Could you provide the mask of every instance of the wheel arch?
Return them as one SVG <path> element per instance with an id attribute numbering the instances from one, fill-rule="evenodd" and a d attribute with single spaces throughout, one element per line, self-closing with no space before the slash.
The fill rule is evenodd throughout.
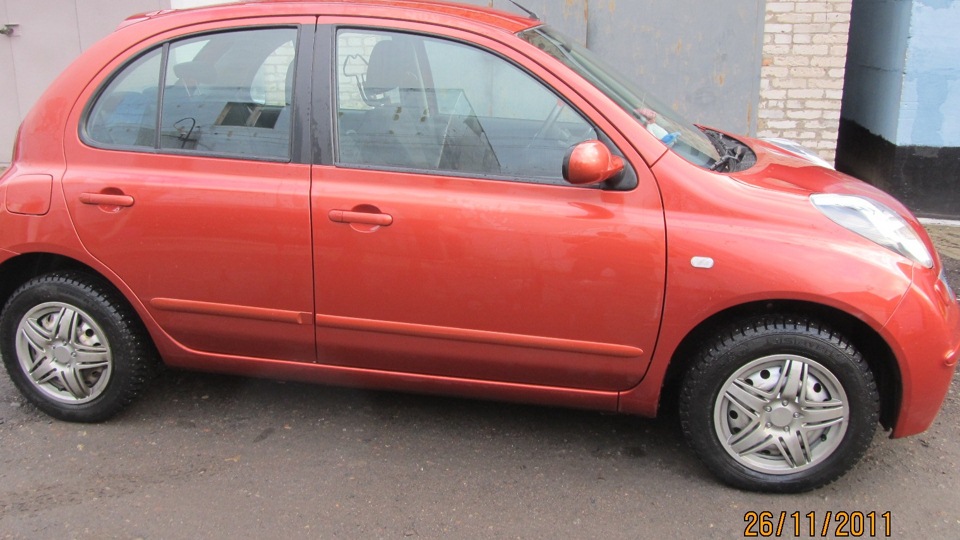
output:
<path id="1" fill-rule="evenodd" d="M 663 381 L 659 407 L 676 407 L 681 380 L 696 358 L 698 349 L 718 332 L 740 320 L 763 315 L 786 314 L 810 318 L 825 324 L 850 340 L 856 349 L 860 351 L 873 373 L 879 390 L 881 403 L 880 418 L 881 425 L 888 430 L 894 427 L 900 407 L 902 390 L 901 373 L 894 353 L 880 334 L 863 321 L 844 311 L 825 305 L 808 302 L 783 300 L 748 303 L 733 307 L 717 313 L 703 321 L 685 336 L 673 353 Z"/>
<path id="2" fill-rule="evenodd" d="M 14 384 L 26 399 L 43 412 L 60 420 L 79 422 L 100 422 L 113 417 L 140 396 L 161 364 L 156 346 L 140 315 L 120 288 L 101 272 L 73 258 L 54 253 L 29 253 L 15 256 L 0 264 L 0 331 L 3 363 Z M 68 325 L 53 321 L 56 330 L 38 317 L 72 321 Z M 26 335 L 27 346 L 22 345 L 21 335 Z M 24 330 L 28 323 L 33 330 Z"/>
<path id="3" fill-rule="evenodd" d="M 108 277 L 94 268 L 74 258 L 54 253 L 36 252 L 20 254 L 5 261 L 0 265 L 0 312 L 17 289 L 32 278 L 55 271 L 69 271 L 82 273 L 99 280 L 106 286 L 110 287 L 116 294 L 137 317 L 140 324 L 145 326 L 142 313 L 131 303 L 126 294 Z"/>

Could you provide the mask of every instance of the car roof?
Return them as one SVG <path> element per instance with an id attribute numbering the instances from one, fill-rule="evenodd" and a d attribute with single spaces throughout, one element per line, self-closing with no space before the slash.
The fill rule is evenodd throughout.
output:
<path id="1" fill-rule="evenodd" d="M 202 20 L 208 17 L 223 18 L 277 15 L 330 15 L 381 16 L 419 22 L 453 23 L 457 20 L 470 22 L 512 34 L 540 24 L 540 20 L 527 16 L 515 14 L 490 8 L 435 0 L 243 0 L 231 3 L 184 9 L 158 11 L 131 16 L 121 24 L 120 28 L 143 21 L 179 15 Z"/>

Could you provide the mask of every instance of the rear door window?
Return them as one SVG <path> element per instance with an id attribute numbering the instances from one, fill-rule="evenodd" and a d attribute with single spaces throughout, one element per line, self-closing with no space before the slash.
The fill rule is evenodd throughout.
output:
<path id="1" fill-rule="evenodd" d="M 112 147 L 140 147 L 175 153 L 185 152 L 222 156 L 285 160 L 290 156 L 291 121 L 296 63 L 297 30 L 293 28 L 267 28 L 207 34 L 171 42 L 153 50 L 123 69 L 97 98 L 87 119 L 86 138 L 94 145 Z"/>

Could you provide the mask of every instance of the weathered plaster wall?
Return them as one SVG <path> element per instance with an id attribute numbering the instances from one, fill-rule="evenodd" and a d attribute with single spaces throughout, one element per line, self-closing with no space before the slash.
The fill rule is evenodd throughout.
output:
<path id="1" fill-rule="evenodd" d="M 895 142 L 898 146 L 951 147 L 960 147 L 960 40 L 957 36 L 960 31 L 960 0 L 914 0 L 912 8 L 900 107 L 900 115 Z"/>
<path id="2" fill-rule="evenodd" d="M 854 122 L 891 142 L 895 141 L 898 128 L 903 76 L 910 25 L 911 0 L 860 0 L 853 3 L 848 53 L 845 93 L 842 112 L 843 118 Z"/>
<path id="3" fill-rule="evenodd" d="M 960 0 L 861 0 L 854 3 L 849 50 L 847 84 L 842 117 L 898 146 L 943 147 L 960 147 L 960 38 Z"/>
<path id="4" fill-rule="evenodd" d="M 919 215 L 960 219 L 960 61 L 960 0 L 854 0 L 851 28 L 847 84 L 842 109 L 840 144 L 837 161 L 838 169 L 868 181 L 892 193 Z"/>

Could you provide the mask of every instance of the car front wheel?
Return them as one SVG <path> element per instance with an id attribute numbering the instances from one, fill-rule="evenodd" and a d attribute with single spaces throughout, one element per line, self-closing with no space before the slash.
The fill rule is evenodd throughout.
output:
<path id="1" fill-rule="evenodd" d="M 27 399 L 44 412 L 58 419 L 83 422 L 102 421 L 119 412 L 139 394 L 156 364 L 153 351 L 138 320 L 119 295 L 101 281 L 84 274 L 63 272 L 45 275 L 28 281 L 11 295 L 0 318 L 0 352 L 10 377 Z"/>
<path id="2" fill-rule="evenodd" d="M 727 483 L 745 489 L 774 492 L 799 492 L 819 487 L 840 477 L 860 459 L 873 439 L 879 415 L 879 397 L 872 373 L 861 355 L 844 336 L 815 321 L 801 317 L 769 317 L 744 321 L 727 329 L 704 348 L 687 374 L 681 392 L 681 422 L 687 440 L 710 470 Z"/>

